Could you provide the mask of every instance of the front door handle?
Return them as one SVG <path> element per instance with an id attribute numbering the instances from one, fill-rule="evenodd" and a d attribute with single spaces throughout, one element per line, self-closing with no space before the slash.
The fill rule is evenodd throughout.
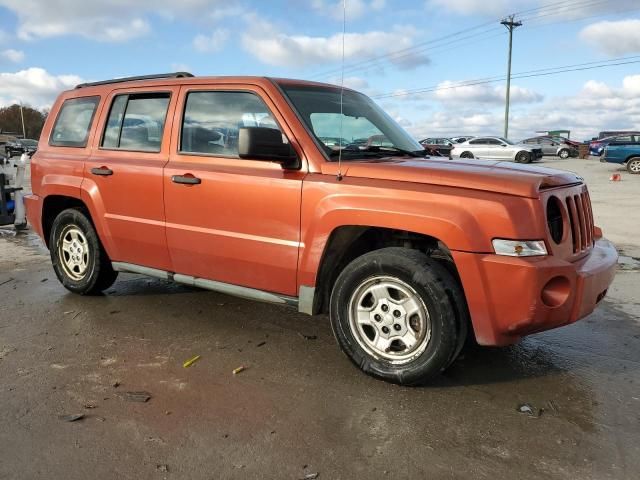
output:
<path id="1" fill-rule="evenodd" d="M 201 179 L 193 176 L 191 175 L 173 175 L 171 178 L 172 182 L 180 184 L 192 185 L 196 185 L 201 184 Z"/>
<path id="2" fill-rule="evenodd" d="M 102 176 L 108 176 L 113 175 L 113 171 L 110 169 L 106 167 L 101 167 L 97 168 L 92 168 L 91 171 L 92 174 Z"/>

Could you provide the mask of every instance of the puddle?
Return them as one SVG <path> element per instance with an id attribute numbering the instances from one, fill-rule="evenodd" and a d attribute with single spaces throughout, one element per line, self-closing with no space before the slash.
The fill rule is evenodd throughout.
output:
<path id="1" fill-rule="evenodd" d="M 628 256 L 620 254 L 618 261 L 618 269 L 625 271 L 636 271 L 640 270 L 640 259 L 635 257 Z"/>

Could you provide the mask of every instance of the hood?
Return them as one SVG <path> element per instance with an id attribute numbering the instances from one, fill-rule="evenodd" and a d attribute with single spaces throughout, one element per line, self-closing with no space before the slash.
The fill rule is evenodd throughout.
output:
<path id="1" fill-rule="evenodd" d="M 519 164 L 511 162 L 492 161 L 473 159 L 426 159 L 394 157 L 390 158 L 360 161 L 342 162 L 342 173 L 344 177 L 370 178 L 455 187 L 501 193 L 523 197 L 538 198 L 539 190 L 582 183 L 583 179 L 572 173 L 543 167 Z M 338 167 L 336 162 L 322 164 L 322 174 L 337 175 Z"/>

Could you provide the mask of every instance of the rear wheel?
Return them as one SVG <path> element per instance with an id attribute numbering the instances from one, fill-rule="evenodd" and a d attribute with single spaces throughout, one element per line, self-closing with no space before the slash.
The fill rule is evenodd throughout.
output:
<path id="1" fill-rule="evenodd" d="M 460 158 L 471 159 L 475 158 L 474 157 L 473 153 L 466 151 L 460 155 Z"/>
<path id="2" fill-rule="evenodd" d="M 532 155 L 529 152 L 523 151 L 516 153 L 515 161 L 518 163 L 531 163 L 532 159 Z"/>
<path id="3" fill-rule="evenodd" d="M 558 152 L 558 156 L 562 159 L 565 159 L 569 158 L 570 154 L 570 151 L 567 149 L 562 149 Z"/>
<path id="4" fill-rule="evenodd" d="M 629 173 L 634 174 L 640 174 L 640 157 L 636 157 L 631 159 L 627 162 L 627 169 Z"/>
<path id="5" fill-rule="evenodd" d="M 393 247 L 368 253 L 352 261 L 340 274 L 333 289 L 330 304 L 331 325 L 339 345 L 352 362 L 369 375 L 394 383 L 409 385 L 418 384 L 440 373 L 454 361 L 466 336 L 468 317 L 467 308 L 462 291 L 453 277 L 442 265 L 418 251 Z"/>
<path id="6" fill-rule="evenodd" d="M 61 212 L 54 221 L 51 232 L 49 245 L 53 268 L 60 282 L 70 291 L 83 295 L 96 294 L 110 287 L 116 281 L 117 273 L 113 269 L 105 251 L 90 220 L 80 209 L 68 209 Z"/>

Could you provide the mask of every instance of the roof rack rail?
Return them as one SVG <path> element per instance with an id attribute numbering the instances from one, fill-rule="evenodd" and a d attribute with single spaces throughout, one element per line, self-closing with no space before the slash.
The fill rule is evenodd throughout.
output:
<path id="1" fill-rule="evenodd" d="M 194 77 L 194 75 L 188 72 L 172 72 L 174 73 L 156 74 L 139 76 L 125 77 L 108 80 L 94 82 L 90 82 L 78 84 L 75 88 L 78 89 L 93 86 L 134 81 L 157 79 L 166 78 L 181 78 Z"/>

